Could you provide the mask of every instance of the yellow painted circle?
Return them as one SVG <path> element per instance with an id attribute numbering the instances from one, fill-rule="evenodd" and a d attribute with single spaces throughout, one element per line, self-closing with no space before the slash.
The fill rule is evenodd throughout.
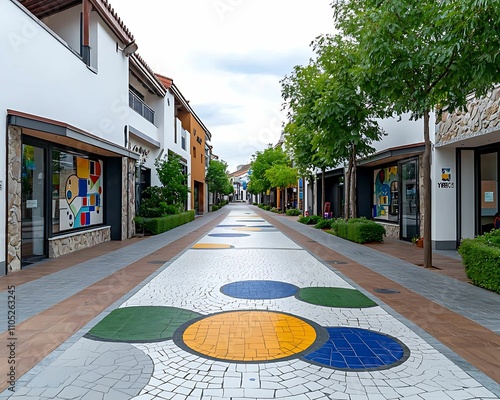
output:
<path id="1" fill-rule="evenodd" d="M 227 249 L 232 248 L 232 246 L 227 244 L 207 243 L 198 243 L 192 246 L 193 249 Z"/>
<path id="2" fill-rule="evenodd" d="M 302 352 L 309 348 L 315 341 L 317 337 L 316 330 L 307 322 L 297 317 L 276 312 L 256 311 L 234 311 L 210 316 L 193 323 L 183 333 L 182 338 L 185 345 L 196 352 L 217 359 L 232 361 L 259 361 L 276 360 L 289 357 Z"/>
<path id="3" fill-rule="evenodd" d="M 233 230 L 238 231 L 259 231 L 263 230 L 261 228 L 253 227 L 243 227 L 239 228 L 233 228 Z"/>

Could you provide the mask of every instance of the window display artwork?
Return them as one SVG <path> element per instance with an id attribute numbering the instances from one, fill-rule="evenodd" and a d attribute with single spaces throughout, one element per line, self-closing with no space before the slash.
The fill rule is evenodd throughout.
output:
<path id="1" fill-rule="evenodd" d="M 398 222 L 399 206 L 398 170 L 397 166 L 394 166 L 385 168 L 374 170 L 374 189 L 373 212 L 373 217 L 375 218 Z"/>
<path id="2" fill-rule="evenodd" d="M 65 154 L 65 165 L 72 165 L 72 168 L 65 168 L 61 170 L 61 190 L 65 190 L 59 195 L 60 207 L 59 217 L 61 230 L 80 228 L 103 223 L 102 196 L 103 196 L 102 179 L 103 164 L 101 160 L 97 161 L 84 158 L 69 154 Z"/>

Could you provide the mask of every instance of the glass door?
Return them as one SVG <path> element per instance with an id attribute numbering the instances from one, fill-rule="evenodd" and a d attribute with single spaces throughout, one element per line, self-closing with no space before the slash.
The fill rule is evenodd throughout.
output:
<path id="1" fill-rule="evenodd" d="M 480 234 L 483 234 L 492 230 L 495 226 L 495 218 L 498 214 L 498 166 L 497 153 L 480 154 L 480 182 L 481 186 L 480 193 L 481 198 L 480 201 Z"/>
<path id="2" fill-rule="evenodd" d="M 45 201 L 46 173 L 45 158 L 45 149 L 27 144 L 23 144 L 22 149 L 22 184 L 21 213 L 22 231 L 21 238 L 22 242 L 21 253 L 23 265 L 28 265 L 46 256 Z"/>
<path id="3" fill-rule="evenodd" d="M 417 160 L 400 163 L 401 179 L 401 188 L 400 192 L 401 202 L 401 220 L 400 232 L 401 239 L 410 241 L 414 237 L 419 235 L 419 209 L 418 176 L 418 164 Z"/>

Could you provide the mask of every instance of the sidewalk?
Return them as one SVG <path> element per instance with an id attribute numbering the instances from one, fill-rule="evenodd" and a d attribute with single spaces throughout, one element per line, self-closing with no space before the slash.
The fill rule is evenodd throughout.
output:
<path id="1" fill-rule="evenodd" d="M 104 244 L 93 248 L 91 252 L 78 252 L 56 259 L 47 261 L 15 274 L 0 278 L 0 301 L 7 305 L 7 287 L 14 285 L 16 293 L 16 368 L 17 387 L 22 388 L 64 355 L 66 351 L 79 343 L 84 334 L 111 311 L 121 305 L 166 271 L 172 274 L 174 270 L 172 266 L 191 253 L 204 254 L 200 265 L 213 264 L 215 269 L 208 280 L 227 279 L 216 270 L 229 260 L 225 258 L 211 260 L 219 251 L 202 250 L 185 252 L 194 244 L 217 226 L 216 232 L 248 231 L 251 238 L 251 232 L 266 231 L 253 236 L 272 238 L 272 243 L 268 240 L 238 250 L 260 265 L 264 259 L 254 259 L 257 248 L 267 248 L 267 258 L 283 247 L 291 254 L 299 254 L 298 244 L 340 276 L 378 302 L 383 309 L 412 330 L 491 391 L 500 396 L 500 340 L 500 296 L 468 284 L 459 260 L 440 254 L 434 255 L 433 262 L 436 269 L 429 270 L 416 266 L 423 256 L 421 250 L 407 243 L 388 240 L 382 244 L 359 246 L 298 223 L 296 219 L 262 211 L 256 207 L 229 205 L 218 211 L 197 219 L 191 223 L 158 236 Z M 6 322 L 0 336 L 0 372 L 4 377 L 8 373 L 9 339 Z M 296 245 L 286 244 L 281 237 L 272 234 L 271 226 L 262 227 L 264 223 L 250 223 L 245 211 L 259 215 L 294 241 Z M 210 300 L 216 292 L 190 291 L 195 298 L 178 299 L 180 307 Z M 196 270 L 196 265 L 191 262 L 182 267 Z M 389 289 L 398 293 L 381 293 L 376 289 Z M 225 310 L 229 305 L 220 303 L 219 310 Z M 116 347 L 116 354 L 129 349 Z M 140 352 L 135 357 L 145 363 Z M 155 293 L 146 295 L 154 302 Z M 230 212 L 236 213 L 232 219 L 226 215 Z M 13 393 L 5 391 L 1 396 L 5 397 Z M 248 264 L 241 258 L 237 258 L 241 264 Z"/>

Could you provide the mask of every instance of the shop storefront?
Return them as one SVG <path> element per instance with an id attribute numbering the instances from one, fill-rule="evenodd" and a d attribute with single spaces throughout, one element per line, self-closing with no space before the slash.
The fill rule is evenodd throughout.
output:
<path id="1" fill-rule="evenodd" d="M 357 170 L 358 210 L 359 215 L 376 221 L 385 226 L 388 237 L 410 241 L 416 236 L 420 236 L 422 193 L 420 186 L 421 180 L 421 154 L 423 150 L 423 145 L 419 144 L 389 150 L 379 153 L 366 160 L 361 161 Z"/>
<path id="2" fill-rule="evenodd" d="M 52 258 L 111 240 L 121 240 L 132 235 L 131 230 L 135 204 L 134 195 L 126 203 L 127 188 L 134 186 L 134 168 L 131 174 L 127 174 L 127 167 L 134 166 L 138 156 L 124 148 L 78 131 L 73 128 L 20 115 L 10 115 L 8 121 L 8 147 L 9 156 L 7 188 L 9 195 L 7 219 L 10 223 L 7 230 L 7 272 L 17 270 L 47 257 Z"/>

